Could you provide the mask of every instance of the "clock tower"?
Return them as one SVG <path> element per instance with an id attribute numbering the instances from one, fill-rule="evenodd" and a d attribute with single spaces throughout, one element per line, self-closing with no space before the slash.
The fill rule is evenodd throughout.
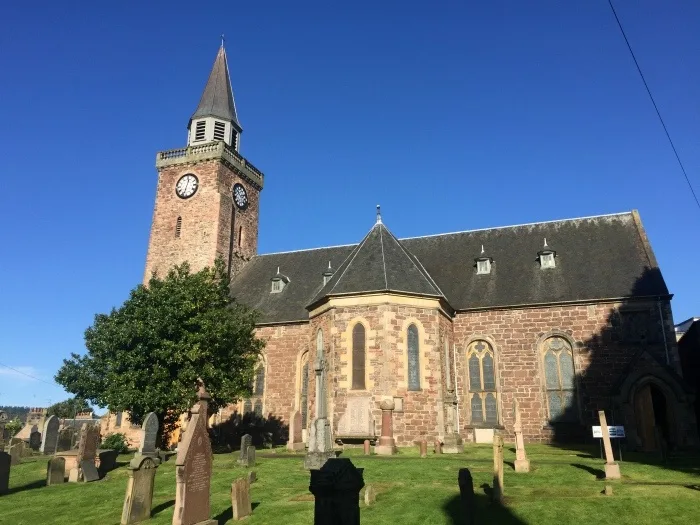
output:
<path id="1" fill-rule="evenodd" d="M 156 157 L 158 180 L 144 279 L 146 284 L 154 271 L 161 277 L 174 265 L 188 261 L 193 272 L 212 265 L 220 255 L 226 263 L 230 274 L 235 273 L 257 252 L 259 198 L 265 175 L 239 153 L 242 128 L 238 120 L 228 67 L 226 52 L 222 43 L 198 106 L 189 121 L 187 147 L 159 152 Z"/>

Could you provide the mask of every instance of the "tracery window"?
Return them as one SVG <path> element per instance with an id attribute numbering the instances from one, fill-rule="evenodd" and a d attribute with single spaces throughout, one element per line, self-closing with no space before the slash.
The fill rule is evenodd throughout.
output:
<path id="1" fill-rule="evenodd" d="M 419 333 L 415 324 L 410 324 L 407 330 L 407 350 L 408 372 L 408 390 L 412 390 L 415 391 L 420 390 L 420 377 L 419 354 Z"/>
<path id="2" fill-rule="evenodd" d="M 265 366 L 265 362 L 261 359 L 255 368 L 253 382 L 251 386 L 252 396 L 250 399 L 245 400 L 243 407 L 243 414 L 254 412 L 259 417 L 263 417 L 263 402 L 265 390 L 265 377 L 266 371 Z"/>
<path id="3" fill-rule="evenodd" d="M 365 383 L 365 374 L 366 370 L 365 365 L 366 355 L 365 326 L 358 322 L 353 328 L 352 337 L 352 389 L 359 390 L 363 390 L 366 388 Z"/>
<path id="4" fill-rule="evenodd" d="M 555 335 L 545 340 L 542 351 L 545 376 L 545 388 L 550 421 L 574 421 L 578 419 L 575 404 L 575 376 L 572 347 L 566 339 Z"/>
<path id="5" fill-rule="evenodd" d="M 469 344 L 467 351 L 469 378 L 469 398 L 471 417 L 471 423 L 477 425 L 481 424 L 494 425 L 498 424 L 498 406 L 493 349 L 487 341 L 477 340 Z"/>

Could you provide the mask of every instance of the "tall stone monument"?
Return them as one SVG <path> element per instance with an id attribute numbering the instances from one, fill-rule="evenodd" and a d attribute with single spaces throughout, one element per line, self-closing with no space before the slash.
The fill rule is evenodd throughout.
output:
<path id="1" fill-rule="evenodd" d="M 503 488 L 504 479 L 503 456 L 503 438 L 499 432 L 494 432 L 493 445 L 493 459 L 494 463 L 493 486 L 493 491 L 492 498 L 495 503 L 502 503 L 503 499 L 504 487 Z"/>
<path id="2" fill-rule="evenodd" d="M 153 493 L 155 475 L 159 461 L 151 456 L 137 455 L 130 463 L 128 467 L 129 476 L 121 521 L 121 525 L 127 525 L 140 522 L 150 518 L 151 512 Z"/>
<path id="3" fill-rule="evenodd" d="M 52 415 L 46 419 L 44 424 L 40 449 L 41 453 L 48 455 L 54 455 L 57 449 L 58 440 L 59 420 L 55 415 Z"/>
<path id="4" fill-rule="evenodd" d="M 380 401 L 380 407 L 382 411 L 382 421 L 381 436 L 375 448 L 375 453 L 379 455 L 392 455 L 396 453 L 396 447 L 393 435 L 393 412 L 395 408 L 395 403 L 392 397 Z"/>
<path id="5" fill-rule="evenodd" d="M 333 446 L 330 423 L 327 417 L 326 406 L 325 361 L 322 353 L 318 353 L 314 368 L 316 375 L 316 417 L 312 423 L 309 439 L 309 447 L 305 459 L 304 465 L 306 469 L 315 470 L 319 469 L 325 464 L 328 459 L 335 457 Z"/>
<path id="6" fill-rule="evenodd" d="M 530 464 L 526 454 L 522 432 L 522 424 L 518 401 L 515 398 L 514 403 L 514 415 L 515 421 L 514 426 L 514 430 L 516 442 L 516 459 L 514 463 L 515 472 L 525 473 L 530 471 Z"/>
<path id="7" fill-rule="evenodd" d="M 606 479 L 620 479 L 621 475 L 619 465 L 615 462 L 608 429 L 605 413 L 603 410 L 599 410 L 599 416 L 600 424 L 603 437 L 603 441 L 606 458 L 605 471 L 605 475 Z"/>
<path id="8" fill-rule="evenodd" d="M 453 390 L 447 392 L 445 399 L 446 416 L 445 435 L 442 441 L 443 445 L 442 449 L 443 453 L 450 454 L 456 454 L 464 451 L 463 441 L 458 432 L 456 427 L 457 411 L 457 399 Z"/>
<path id="9" fill-rule="evenodd" d="M 190 409 L 191 417 L 178 448 L 176 463 L 176 501 L 172 525 L 216 525 L 217 521 L 210 518 L 210 487 L 212 463 L 212 453 L 210 441 L 207 429 L 208 403 L 210 396 L 206 391 L 203 381 L 198 380 L 198 402 Z"/>

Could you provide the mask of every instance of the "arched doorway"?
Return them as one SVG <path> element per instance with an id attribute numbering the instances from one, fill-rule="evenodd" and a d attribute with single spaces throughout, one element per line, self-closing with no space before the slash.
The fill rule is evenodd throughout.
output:
<path id="1" fill-rule="evenodd" d="M 658 438 L 662 438 L 668 446 L 673 446 L 674 436 L 672 430 L 673 415 L 669 400 L 664 390 L 652 382 L 648 382 L 638 389 L 634 399 L 635 415 L 639 437 L 641 441 L 641 447 L 643 451 L 655 451 L 660 447 Z"/>

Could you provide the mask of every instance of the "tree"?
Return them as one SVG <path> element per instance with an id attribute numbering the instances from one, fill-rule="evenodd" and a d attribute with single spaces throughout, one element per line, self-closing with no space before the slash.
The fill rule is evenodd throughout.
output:
<path id="1" fill-rule="evenodd" d="M 83 399 L 76 397 L 56 403 L 50 406 L 47 410 L 47 416 L 54 415 L 59 418 L 74 418 L 78 413 L 88 411 L 90 410 L 88 403 Z"/>
<path id="2" fill-rule="evenodd" d="M 22 429 L 24 425 L 21 420 L 17 417 L 14 418 L 6 423 L 5 428 L 9 435 L 13 437 Z"/>
<path id="3" fill-rule="evenodd" d="M 166 435 L 172 430 L 179 416 L 190 408 L 196 399 L 196 380 L 201 377 L 212 398 L 210 406 L 215 409 L 250 394 L 254 367 L 264 343 L 254 336 L 256 312 L 230 300 L 224 263 L 219 259 L 214 266 L 192 274 L 187 263 L 173 268 L 163 280 L 153 275 L 147 286 L 140 285 L 133 289 L 123 305 L 109 314 L 97 314 L 93 325 L 85 331 L 86 355 L 72 354 L 70 359 L 64 361 L 54 379 L 68 391 L 99 406 L 109 406 L 112 411 L 128 411 L 132 423 L 140 424 L 147 413 L 152 411 L 157 414 Z"/>

